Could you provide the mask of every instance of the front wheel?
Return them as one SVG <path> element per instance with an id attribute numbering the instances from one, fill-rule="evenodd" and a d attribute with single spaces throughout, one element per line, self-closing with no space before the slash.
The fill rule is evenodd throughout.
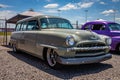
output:
<path id="1" fill-rule="evenodd" d="M 117 52 L 120 52 L 120 43 L 117 47 Z"/>
<path id="2" fill-rule="evenodd" d="M 49 66 L 55 69 L 60 68 L 59 63 L 58 64 L 56 60 L 57 56 L 57 53 L 52 49 L 48 49 L 46 55 L 46 60 Z"/>

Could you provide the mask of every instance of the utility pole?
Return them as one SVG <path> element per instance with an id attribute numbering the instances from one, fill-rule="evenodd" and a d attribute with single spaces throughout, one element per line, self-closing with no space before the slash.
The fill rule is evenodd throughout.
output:
<path id="1" fill-rule="evenodd" d="M 76 22 L 76 28 L 78 29 L 79 28 L 78 23 L 78 19 Z"/>
<path id="2" fill-rule="evenodd" d="M 85 22 L 87 22 L 87 15 L 88 17 L 87 13 L 88 15 L 88 10 L 85 10 Z"/>
<path id="3" fill-rule="evenodd" d="M 116 20 L 116 11 L 117 10 L 113 9 L 114 13 L 113 11 L 113 19 L 115 23 Z"/>
<path id="4" fill-rule="evenodd" d="M 5 37 L 6 41 L 5 39 L 6 43 L 6 46 L 8 42 L 7 39 L 8 41 L 7 36 L 7 32 L 8 34 L 7 29 L 7 21 L 5 17 Z"/>
<path id="5" fill-rule="evenodd" d="M 57 10 L 58 11 L 58 15 L 60 18 L 60 14 L 61 10 Z"/>

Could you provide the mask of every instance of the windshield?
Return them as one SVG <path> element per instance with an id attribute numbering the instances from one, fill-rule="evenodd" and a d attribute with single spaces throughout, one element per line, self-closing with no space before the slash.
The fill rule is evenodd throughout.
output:
<path id="1" fill-rule="evenodd" d="M 41 25 L 42 30 L 43 29 L 54 28 L 67 29 L 73 29 L 73 28 L 69 21 L 65 19 L 57 18 L 42 18 L 44 19 L 40 19 Z"/>
<path id="2" fill-rule="evenodd" d="M 111 31 L 112 30 L 120 30 L 120 24 L 115 23 L 112 23 L 108 24 L 108 25 Z"/>

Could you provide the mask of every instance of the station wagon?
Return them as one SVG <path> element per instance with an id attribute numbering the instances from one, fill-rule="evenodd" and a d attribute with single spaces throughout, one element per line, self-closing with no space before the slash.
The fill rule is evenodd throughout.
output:
<path id="1" fill-rule="evenodd" d="M 18 50 L 24 51 L 32 55 L 40 58 L 46 61 L 49 66 L 53 68 L 58 68 L 60 64 L 65 65 L 76 65 L 81 64 L 98 63 L 109 59 L 112 57 L 110 53 L 109 52 L 111 42 L 111 38 L 107 36 L 99 35 L 93 32 L 84 30 L 79 30 L 73 29 L 73 27 L 70 22 L 66 19 L 60 17 L 41 15 L 43 16 L 37 16 L 24 19 L 17 22 L 15 30 L 12 34 L 11 37 L 10 42 L 12 45 L 14 53 L 15 52 L 20 51 Z"/>

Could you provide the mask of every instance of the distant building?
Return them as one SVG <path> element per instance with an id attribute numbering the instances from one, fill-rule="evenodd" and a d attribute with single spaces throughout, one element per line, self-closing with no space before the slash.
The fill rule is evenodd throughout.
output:
<path id="1" fill-rule="evenodd" d="M 29 10 L 18 14 L 15 16 L 14 16 L 6 21 L 8 22 L 6 23 L 10 23 L 14 24 L 19 20 L 29 17 L 41 15 L 42 15 L 44 14 L 37 12 L 32 11 L 34 10 Z"/>
<path id="2" fill-rule="evenodd" d="M 4 19 L 0 19 L 0 32 L 5 32 L 6 31 L 5 26 L 5 22 L 7 22 L 7 32 L 11 32 L 14 31 L 15 25 L 17 22 L 18 21 L 25 18 L 34 16 L 43 15 L 43 14 L 38 12 L 34 12 L 33 8 L 32 10 L 31 8 L 30 10 L 20 13 L 8 19 L 9 20 Z"/>
<path id="3" fill-rule="evenodd" d="M 14 30 L 14 28 L 8 28 L 7 27 L 7 32 L 13 32 Z M 0 28 L 0 32 L 5 32 L 6 30 L 5 28 Z"/>

